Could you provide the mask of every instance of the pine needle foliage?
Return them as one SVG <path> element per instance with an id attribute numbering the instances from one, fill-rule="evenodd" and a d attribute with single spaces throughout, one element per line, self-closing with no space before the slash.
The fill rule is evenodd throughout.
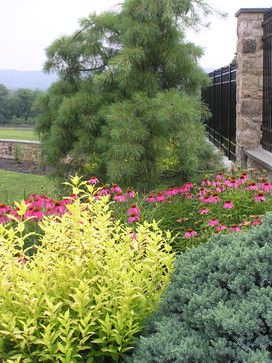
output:
<path id="1" fill-rule="evenodd" d="M 213 159 L 213 155 L 207 143 L 202 122 L 207 113 L 200 100 L 200 88 L 208 83 L 207 77 L 198 65 L 197 61 L 202 54 L 202 50 L 185 39 L 185 32 L 188 27 L 200 25 L 203 15 L 208 15 L 212 10 L 201 0 L 125 0 L 118 10 L 104 13 L 100 15 L 93 14 L 80 22 L 80 30 L 71 35 L 56 40 L 47 50 L 46 72 L 55 71 L 59 73 L 60 81 L 53 85 L 40 100 L 41 115 L 37 130 L 43 142 L 45 155 L 49 163 L 54 166 L 56 172 L 62 175 L 73 170 L 95 174 L 109 181 L 128 183 L 155 185 L 162 178 L 185 179 L 195 174 L 198 169 L 205 169 L 208 163 Z"/>
<path id="2" fill-rule="evenodd" d="M 266 363 L 271 362 L 272 316 L 271 300 L 272 292 L 272 215 L 270 214 L 262 226 L 256 228 L 246 233 L 223 235 L 216 236 L 209 242 L 185 253 L 177 258 L 174 274 L 157 313 L 150 319 L 146 326 L 145 332 L 138 342 L 138 346 L 133 357 L 128 361 L 138 363 L 153 363 L 178 362 L 182 363 L 197 362 L 222 363 L 229 362 Z"/>

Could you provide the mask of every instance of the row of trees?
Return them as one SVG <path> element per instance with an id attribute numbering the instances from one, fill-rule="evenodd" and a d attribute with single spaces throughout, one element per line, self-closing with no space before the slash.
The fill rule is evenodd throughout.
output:
<path id="1" fill-rule="evenodd" d="M 34 105 L 38 97 L 41 93 L 41 91 L 28 89 L 9 90 L 8 88 L 1 84 L 0 85 L 0 125 L 32 125 L 35 123 L 38 113 Z"/>
<path id="2" fill-rule="evenodd" d="M 203 122 L 207 112 L 200 99 L 200 88 L 208 84 L 208 79 L 198 64 L 198 59 L 202 54 L 202 50 L 186 40 L 185 34 L 186 28 L 198 26 L 212 9 L 201 0 L 125 0 L 116 10 L 103 13 L 99 15 L 93 14 L 80 22 L 80 29 L 70 36 L 64 36 L 53 43 L 47 50 L 46 71 L 59 73 L 59 79 L 40 100 L 41 116 L 39 120 L 37 130 L 43 143 L 45 155 L 49 164 L 53 166 L 57 174 L 64 175 L 76 171 L 82 174 L 94 174 L 107 181 L 136 185 L 142 184 L 151 187 L 165 180 L 169 183 L 191 178 L 199 171 L 208 170 L 214 160 L 213 151 L 206 138 Z"/>

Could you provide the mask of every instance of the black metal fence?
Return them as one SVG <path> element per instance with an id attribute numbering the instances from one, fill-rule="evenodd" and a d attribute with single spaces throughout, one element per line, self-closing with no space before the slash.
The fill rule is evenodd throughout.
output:
<path id="1" fill-rule="evenodd" d="M 272 8 L 264 14 L 263 29 L 263 45 L 264 49 L 263 80 L 263 113 L 262 136 L 262 144 L 263 148 L 271 152 L 272 152 L 272 89 Z"/>
<path id="2" fill-rule="evenodd" d="M 222 150 L 227 157 L 235 162 L 236 156 L 236 64 L 231 64 L 230 66 L 224 67 L 209 73 L 211 80 L 210 86 L 203 90 L 202 94 L 204 102 L 206 103 L 212 115 L 206 122 L 207 131 L 209 136 L 209 140 Z"/>

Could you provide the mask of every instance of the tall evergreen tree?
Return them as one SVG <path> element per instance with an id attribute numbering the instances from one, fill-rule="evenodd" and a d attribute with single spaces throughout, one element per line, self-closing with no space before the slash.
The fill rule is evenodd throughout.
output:
<path id="1" fill-rule="evenodd" d="M 206 113 L 200 99 L 200 88 L 207 83 L 208 79 L 198 65 L 197 60 L 202 54 L 201 49 L 185 40 L 185 30 L 200 23 L 203 15 L 209 14 L 212 10 L 201 0 L 125 0 L 116 12 L 107 12 L 100 15 L 92 15 L 80 22 L 81 29 L 72 35 L 56 40 L 47 50 L 48 59 L 45 65 L 45 71 L 57 71 L 61 79 L 39 100 L 42 113 L 37 129 L 43 142 L 45 154 L 49 163 L 56 166 L 55 171 L 60 174 L 74 170 L 99 174 L 109 181 L 155 185 L 161 177 L 175 179 L 185 179 L 191 177 L 198 170 L 205 168 L 212 159 L 212 151 L 206 140 L 204 128 L 201 122 Z"/>

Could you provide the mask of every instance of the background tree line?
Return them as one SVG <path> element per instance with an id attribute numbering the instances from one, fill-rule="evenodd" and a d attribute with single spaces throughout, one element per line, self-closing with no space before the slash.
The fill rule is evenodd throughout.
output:
<path id="1" fill-rule="evenodd" d="M 38 114 L 35 105 L 37 98 L 43 91 L 27 89 L 10 90 L 4 85 L 0 84 L 0 125 L 7 126 L 21 126 L 34 125 Z"/>

